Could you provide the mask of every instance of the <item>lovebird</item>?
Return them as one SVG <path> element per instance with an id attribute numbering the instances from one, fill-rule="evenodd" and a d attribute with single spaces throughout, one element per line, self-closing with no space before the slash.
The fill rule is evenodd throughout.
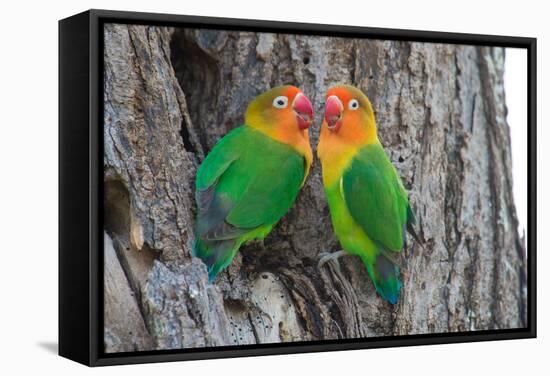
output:
<path id="1" fill-rule="evenodd" d="M 330 88 L 326 95 L 325 114 L 321 130 L 317 151 L 322 167 L 322 179 L 330 211 L 333 228 L 343 250 L 323 257 L 320 262 L 320 266 L 329 259 L 335 259 L 347 253 L 360 257 L 379 295 L 388 302 L 394 304 L 398 301 L 401 286 L 397 256 L 404 246 L 407 228 L 418 241 L 418 237 L 414 231 L 415 218 L 402 182 L 378 138 L 376 124 L 373 109 L 367 97 L 358 89 L 352 86 L 343 85 Z"/>
<path id="2" fill-rule="evenodd" d="M 301 90 L 293 86 L 280 86 L 272 89 L 258 96 L 250 102 L 246 111 L 243 125 L 236 128 L 220 139 L 204 160 L 197 171 L 195 196 L 198 210 L 193 254 L 206 264 L 210 283 L 214 280 L 217 274 L 228 266 L 243 243 L 255 239 L 262 240 L 292 206 L 308 175 L 313 158 L 309 140 L 308 129 L 313 120 L 313 109 L 310 101 Z"/>

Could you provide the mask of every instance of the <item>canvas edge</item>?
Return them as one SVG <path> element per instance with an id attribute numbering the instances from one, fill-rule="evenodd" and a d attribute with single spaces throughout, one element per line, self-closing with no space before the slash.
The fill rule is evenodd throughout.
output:
<path id="1" fill-rule="evenodd" d="M 532 338 L 536 337 L 536 38 L 374 28 L 206 17 L 102 10 L 93 9 L 60 21 L 59 81 L 60 173 L 60 230 L 59 343 L 60 355 L 90 366 L 96 366 L 251 356 L 409 346 Z M 102 191 L 102 142 L 102 75 L 103 71 L 102 50 L 102 26 L 104 22 L 134 23 L 168 25 L 173 24 L 248 30 L 387 39 L 412 40 L 425 42 L 486 45 L 520 48 L 527 48 L 529 58 L 529 99 L 529 201 L 528 298 L 528 327 L 524 329 L 458 333 L 450 333 L 396 337 L 372 338 L 348 341 L 322 341 L 311 343 L 294 343 L 242 346 L 238 348 L 214 348 L 109 354 L 102 351 L 102 276 L 102 239 L 99 235 L 102 213 L 100 202 Z M 88 132 L 88 143 L 80 146 L 88 150 L 87 171 L 88 200 L 77 204 L 89 215 L 86 229 L 80 228 L 66 216 L 62 209 L 71 195 L 65 195 L 62 186 L 75 181 L 67 176 L 72 169 L 62 157 L 63 142 L 62 134 L 70 124 L 62 106 L 63 99 L 74 90 L 78 102 L 84 106 L 84 90 L 90 96 L 85 101 L 89 111 L 78 115 L 78 124 L 86 124 Z M 87 86 L 67 88 L 67 77 L 60 66 L 68 63 L 67 53 L 62 48 L 62 28 L 78 17 L 89 34 L 87 77 Z M 67 265 L 73 263 L 86 264 L 86 271 L 80 266 L 78 270 L 88 277 L 86 290 L 79 284 L 64 285 L 62 275 L 67 276 Z M 73 333 L 66 331 L 72 326 L 66 322 L 68 297 L 80 292 L 87 299 L 79 299 L 72 312 L 78 317 L 71 319 L 84 325 L 87 330 Z M 72 229 L 84 235 L 89 247 L 86 253 L 70 254 L 67 244 L 68 236 L 66 232 Z"/>

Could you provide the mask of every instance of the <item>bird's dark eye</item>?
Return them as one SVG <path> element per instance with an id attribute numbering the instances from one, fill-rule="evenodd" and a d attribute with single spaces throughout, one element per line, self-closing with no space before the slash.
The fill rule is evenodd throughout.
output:
<path id="1" fill-rule="evenodd" d="M 274 107 L 282 109 L 282 108 L 286 108 L 288 104 L 288 97 L 284 96 L 277 96 L 273 101 L 273 105 Z"/>
<path id="2" fill-rule="evenodd" d="M 357 110 L 359 107 L 359 102 L 355 99 L 353 99 L 349 102 L 348 106 L 350 110 Z"/>

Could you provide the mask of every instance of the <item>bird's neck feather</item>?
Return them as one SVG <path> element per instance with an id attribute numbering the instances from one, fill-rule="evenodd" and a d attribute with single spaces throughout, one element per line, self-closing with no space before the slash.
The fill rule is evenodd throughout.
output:
<path id="1" fill-rule="evenodd" d="M 341 133 L 345 125 L 337 132 L 330 131 L 324 123 L 321 130 L 320 140 L 317 150 L 317 154 L 322 164 L 323 182 L 325 187 L 329 187 L 338 182 L 345 171 L 349 166 L 352 160 L 362 147 L 379 142 L 375 128 L 373 132 L 367 132 L 357 133 L 353 135 L 349 134 Z"/>

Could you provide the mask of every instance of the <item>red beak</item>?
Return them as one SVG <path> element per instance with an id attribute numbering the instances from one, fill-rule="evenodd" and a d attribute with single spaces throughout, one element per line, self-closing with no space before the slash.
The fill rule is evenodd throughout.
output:
<path id="1" fill-rule="evenodd" d="M 295 113 L 299 128 L 303 130 L 308 128 L 312 124 L 313 118 L 313 108 L 311 103 L 307 97 L 303 93 L 298 93 L 295 98 L 293 102 L 293 109 Z"/>
<path id="2" fill-rule="evenodd" d="M 326 102 L 325 109 L 325 120 L 327 124 L 329 130 L 334 131 L 338 131 L 342 124 L 342 113 L 344 108 L 342 103 L 338 97 L 333 95 L 328 97 Z"/>

